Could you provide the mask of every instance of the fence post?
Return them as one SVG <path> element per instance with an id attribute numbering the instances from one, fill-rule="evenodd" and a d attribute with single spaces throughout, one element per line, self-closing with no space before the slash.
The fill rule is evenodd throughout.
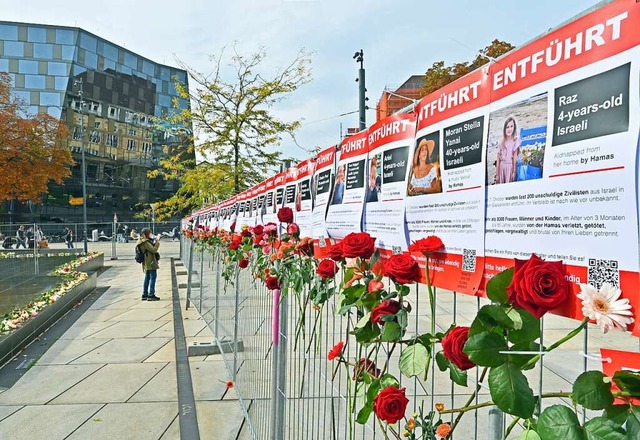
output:
<path id="1" fill-rule="evenodd" d="M 215 339 L 219 341 L 219 307 L 220 285 L 220 260 L 221 256 L 217 250 L 215 256 L 216 269 L 215 296 L 215 314 L 214 321 L 215 319 L 214 335 Z"/>
<path id="2" fill-rule="evenodd" d="M 201 251 L 200 257 L 201 261 L 200 268 L 200 289 L 199 304 L 198 311 L 201 315 L 203 310 L 202 306 L 202 302 L 204 286 L 204 275 L 203 277 L 204 269 L 204 246 Z"/>
<path id="3" fill-rule="evenodd" d="M 118 259 L 117 254 L 117 221 L 114 220 L 112 227 L 112 254 L 110 260 L 116 260 Z"/>
<path id="4" fill-rule="evenodd" d="M 272 377 L 273 386 L 272 387 L 272 434 L 271 438 L 274 440 L 284 440 L 284 426 L 286 395 L 287 350 L 288 312 L 288 295 L 281 295 L 280 290 L 274 290 L 274 328 L 274 354 L 273 358 L 274 364 L 272 370 L 274 374 Z"/>
<path id="5" fill-rule="evenodd" d="M 271 355 L 272 359 L 271 378 L 271 401 L 270 408 L 271 412 L 270 429 L 270 440 L 276 440 L 276 425 L 278 401 L 278 359 L 280 327 L 280 290 L 277 289 L 272 291 L 272 346 Z"/>
<path id="6" fill-rule="evenodd" d="M 239 315 L 239 304 L 240 288 L 239 283 L 240 277 L 239 275 L 240 271 L 238 266 L 236 266 L 235 271 L 235 289 L 234 318 L 233 341 L 233 371 L 232 378 L 235 383 L 236 379 L 237 371 L 238 351 L 238 337 Z"/>
<path id="7" fill-rule="evenodd" d="M 193 246 L 194 248 L 193 240 L 190 240 L 190 243 L 188 251 L 188 257 L 187 280 L 186 304 L 186 310 L 189 310 L 192 279 L 193 257 Z"/>
<path id="8" fill-rule="evenodd" d="M 488 434 L 488 440 L 501 440 L 503 435 L 504 417 L 504 413 L 499 409 L 494 407 L 489 410 Z"/>

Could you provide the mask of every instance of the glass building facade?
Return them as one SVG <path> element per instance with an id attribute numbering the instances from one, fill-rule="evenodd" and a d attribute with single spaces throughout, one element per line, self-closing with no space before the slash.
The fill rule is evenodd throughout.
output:
<path id="1" fill-rule="evenodd" d="M 38 209 L 41 220 L 58 217 L 71 221 L 81 218 L 81 207 L 71 206 L 70 200 L 82 196 L 80 153 L 85 149 L 88 220 L 103 221 L 117 212 L 120 219 L 128 219 L 151 202 L 167 198 L 173 194 L 177 183 L 147 178 L 147 172 L 157 167 L 159 160 L 185 141 L 191 128 L 164 126 L 163 130 L 158 129 L 158 121 L 176 111 L 175 102 L 180 110 L 188 108 L 190 102 L 179 97 L 175 85 L 176 81 L 188 88 L 187 71 L 157 63 L 79 28 L 8 22 L 0 22 L 0 72 L 8 72 L 11 78 L 13 94 L 23 100 L 29 113 L 47 113 L 66 122 L 69 128 L 68 145 L 77 164 L 63 186 L 52 185 L 50 194 Z"/>

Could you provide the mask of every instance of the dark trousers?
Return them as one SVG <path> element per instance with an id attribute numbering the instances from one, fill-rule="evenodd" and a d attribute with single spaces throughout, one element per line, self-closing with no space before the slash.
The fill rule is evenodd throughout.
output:
<path id="1" fill-rule="evenodd" d="M 145 270 L 145 276 L 143 286 L 143 296 L 155 296 L 155 286 L 157 275 L 157 270 Z"/>

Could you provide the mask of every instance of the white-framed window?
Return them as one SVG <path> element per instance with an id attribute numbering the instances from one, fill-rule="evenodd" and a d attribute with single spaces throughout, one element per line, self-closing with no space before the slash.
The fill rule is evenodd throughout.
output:
<path id="1" fill-rule="evenodd" d="M 119 119 L 120 113 L 120 109 L 116 107 L 112 106 L 109 106 L 108 113 L 108 117 L 111 118 L 115 119 Z"/>
<path id="2" fill-rule="evenodd" d="M 94 128 L 99 129 L 101 125 L 101 122 L 99 121 L 95 121 L 94 124 Z"/>
<path id="3" fill-rule="evenodd" d="M 127 144 L 127 150 L 130 151 L 137 151 L 137 141 L 133 139 L 128 139 Z"/>
<path id="4" fill-rule="evenodd" d="M 143 142 L 143 144 L 142 151 L 145 153 L 151 153 L 152 147 L 152 143 L 148 142 Z"/>
<path id="5" fill-rule="evenodd" d="M 101 139 L 101 134 L 100 132 L 96 130 L 92 130 L 89 137 L 89 142 L 94 143 L 100 143 Z"/>
<path id="6" fill-rule="evenodd" d="M 131 136 L 136 136 L 137 132 L 135 129 L 129 129 L 128 131 L 128 135 Z"/>
<path id="7" fill-rule="evenodd" d="M 82 128 L 79 126 L 74 126 L 73 135 L 73 139 L 76 140 L 81 140 L 82 138 Z"/>
<path id="8" fill-rule="evenodd" d="M 118 137 L 117 135 L 109 134 L 108 136 L 107 134 L 106 145 L 113 147 L 117 147 L 118 145 Z"/>

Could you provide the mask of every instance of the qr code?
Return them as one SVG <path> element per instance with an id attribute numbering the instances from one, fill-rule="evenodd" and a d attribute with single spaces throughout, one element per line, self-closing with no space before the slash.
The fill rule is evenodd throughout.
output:
<path id="1" fill-rule="evenodd" d="M 607 282 L 619 288 L 620 282 L 620 275 L 617 260 L 612 260 L 596 259 L 590 258 L 588 261 L 588 266 L 587 283 L 593 285 L 596 289 L 600 289 L 603 283 Z"/>
<path id="2" fill-rule="evenodd" d="M 401 246 L 392 246 L 392 252 L 395 256 L 395 254 L 400 254 L 402 253 L 402 249 Z"/>
<path id="3" fill-rule="evenodd" d="M 325 237 L 323 236 L 319 236 L 319 243 L 318 243 L 320 247 L 325 247 L 326 245 L 325 241 Z"/>
<path id="4" fill-rule="evenodd" d="M 476 249 L 463 249 L 463 261 L 462 272 L 476 272 Z"/>

